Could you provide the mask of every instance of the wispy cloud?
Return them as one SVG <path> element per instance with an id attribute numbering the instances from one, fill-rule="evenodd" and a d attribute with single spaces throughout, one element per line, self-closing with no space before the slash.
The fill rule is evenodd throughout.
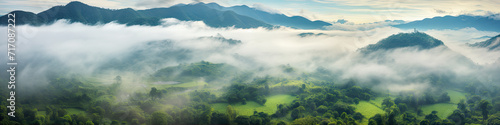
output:
<path id="1" fill-rule="evenodd" d="M 252 7 L 256 9 L 260 10 L 274 14 L 281 14 L 282 12 L 278 10 L 271 7 L 264 5 L 266 4 L 258 3 L 254 3 Z"/>
<path id="2" fill-rule="evenodd" d="M 374 16 L 385 16 L 390 19 L 415 20 L 437 16 L 448 15 L 473 14 L 478 15 L 486 15 L 485 11 L 486 12 L 500 13 L 500 10 L 497 9 L 500 4 L 500 1 L 488 0 L 469 1 L 467 0 L 451 1 L 419 0 L 386 0 L 382 1 L 370 0 L 358 0 L 354 1 L 350 0 L 314 0 L 314 2 L 325 4 L 338 4 L 343 5 L 348 7 L 342 7 L 338 8 L 345 11 L 356 12 L 360 15 L 364 15 L 366 17 L 371 15 Z M 362 9 L 356 8 L 349 8 L 349 6 L 363 7 Z"/>

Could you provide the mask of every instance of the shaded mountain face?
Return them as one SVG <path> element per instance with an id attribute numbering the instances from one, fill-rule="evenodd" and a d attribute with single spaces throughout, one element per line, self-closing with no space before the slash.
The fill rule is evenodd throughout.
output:
<path id="1" fill-rule="evenodd" d="M 174 18 L 185 21 L 202 21 L 209 26 L 214 27 L 229 27 L 234 26 L 238 28 L 272 27 L 273 26 L 263 22 L 246 16 L 243 16 L 231 11 L 222 11 L 210 8 L 202 4 L 184 5 L 175 6 L 168 8 L 157 8 L 137 11 L 129 8 L 117 10 L 113 10 L 90 6 L 83 3 L 74 1 L 64 6 L 56 6 L 37 14 L 21 11 L 13 11 L 16 13 L 16 17 L 19 21 L 15 24 L 21 25 L 25 24 L 36 25 L 50 24 L 60 19 L 66 19 L 72 22 L 78 22 L 89 25 L 94 25 L 100 23 L 108 23 L 114 21 L 121 24 L 134 25 L 150 25 L 155 26 L 161 24 L 160 19 L 165 18 Z M 7 15 L 3 15 L 0 19 L 5 20 L 7 19 Z M 7 25 L 6 22 L 1 22 L 0 25 Z"/>
<path id="2" fill-rule="evenodd" d="M 476 64 L 472 60 L 465 56 L 448 48 L 442 41 L 435 38 L 425 33 L 416 31 L 411 33 L 401 33 L 392 35 L 386 38 L 381 40 L 375 44 L 372 44 L 358 50 L 361 54 L 359 55 L 364 59 L 360 61 L 375 62 L 379 64 L 384 64 L 389 66 L 393 64 L 402 63 L 402 65 L 411 66 L 415 66 L 415 64 L 434 64 L 446 62 L 454 62 L 460 65 L 454 65 L 460 67 L 464 66 L 469 67 L 474 67 Z M 451 76 L 438 76 L 441 77 L 454 77 L 455 74 L 449 74 L 449 71 L 437 71 L 433 74 L 446 74 Z M 425 70 L 433 70 L 441 67 L 434 67 Z"/>
<path id="3" fill-rule="evenodd" d="M 403 24 L 395 25 L 393 26 L 395 27 L 405 29 L 411 29 L 416 28 L 420 30 L 442 29 L 460 29 L 470 27 L 472 27 L 478 30 L 485 31 L 493 31 L 500 32 L 500 20 L 496 20 L 490 17 L 478 16 L 459 15 L 461 16 L 450 16 L 438 17 L 428 18 Z"/>
<path id="4" fill-rule="evenodd" d="M 331 24 L 323 21 L 312 21 L 303 17 L 299 16 L 295 16 L 289 17 L 283 14 L 275 14 L 267 12 L 253 8 L 251 8 L 245 5 L 240 6 L 224 7 L 219 5 L 215 3 L 210 3 L 206 4 L 202 4 L 204 5 L 211 8 L 223 11 L 233 11 L 238 14 L 250 17 L 264 22 L 269 24 L 276 25 L 284 26 L 301 29 L 321 29 L 325 26 L 329 26 L 333 24 Z"/>
<path id="5" fill-rule="evenodd" d="M 429 49 L 434 48 L 440 46 L 444 46 L 443 42 L 430 36 L 427 34 L 420 32 L 415 32 L 411 33 L 401 33 L 389 36 L 388 38 L 383 39 L 375 44 L 368 45 L 367 47 L 363 48 L 360 49 L 361 52 L 366 53 L 372 52 L 380 50 L 387 50 L 400 48 L 411 47 L 415 47 L 420 50 L 425 49 Z"/>
<path id="6" fill-rule="evenodd" d="M 273 25 L 280 26 L 284 26 L 302 29 L 319 29 L 332 24 L 321 21 L 312 21 L 300 16 L 289 17 L 282 14 L 273 14 L 243 5 L 244 6 L 223 7 L 215 3 L 211 3 L 207 4 L 203 3 L 193 4 L 181 4 L 167 8 L 156 8 L 144 10 L 134 10 L 130 8 L 114 10 L 90 6 L 81 2 L 73 1 L 64 6 L 56 6 L 37 14 L 23 11 L 13 11 L 16 15 L 17 20 L 16 24 L 20 25 L 27 24 L 36 26 L 46 24 L 50 24 L 60 19 L 66 19 L 72 22 L 78 22 L 89 25 L 93 25 L 101 23 L 104 24 L 114 21 L 121 24 L 134 25 L 148 25 L 153 26 L 160 25 L 163 18 L 175 18 L 184 21 L 202 21 L 209 26 L 214 27 L 229 27 L 233 26 L 239 28 L 273 27 Z M 3 15 L 0 19 L 5 20 L 7 19 L 7 15 Z M 7 22 L 0 22 L 0 25 L 7 25 Z"/>
<path id="7" fill-rule="evenodd" d="M 470 45 L 470 46 L 475 47 L 486 48 L 490 50 L 500 50 L 500 34 L 487 40 L 482 42 L 478 42 Z"/>

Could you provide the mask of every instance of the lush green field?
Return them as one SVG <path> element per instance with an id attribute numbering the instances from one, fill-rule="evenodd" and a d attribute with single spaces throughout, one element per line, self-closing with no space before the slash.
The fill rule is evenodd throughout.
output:
<path id="1" fill-rule="evenodd" d="M 456 104 L 448 103 L 438 103 L 440 104 L 436 104 L 430 105 L 422 106 L 423 113 L 427 115 L 428 114 L 429 114 L 433 111 L 438 111 L 437 115 L 441 118 L 447 118 L 447 116 L 448 116 L 453 113 L 453 112 L 457 107 L 457 105 Z"/>
<path id="2" fill-rule="evenodd" d="M 381 114 L 385 113 L 384 111 L 371 103 L 370 103 L 366 101 L 360 101 L 359 104 L 356 105 L 356 112 L 360 112 L 366 119 L 363 120 L 362 124 L 366 124 L 369 122 L 366 120 L 374 116 L 375 115 L 380 113 Z"/>
<path id="3" fill-rule="evenodd" d="M 373 117 L 375 115 L 379 113 L 384 114 L 382 113 L 386 113 L 383 110 L 372 104 L 366 101 L 360 101 L 359 104 L 356 105 L 356 109 L 355 111 L 359 112 L 365 116 L 367 118 Z"/>
<path id="4" fill-rule="evenodd" d="M 465 94 L 454 90 L 446 90 L 446 91 L 450 97 L 451 100 L 450 101 L 451 103 L 458 104 L 461 99 L 466 99 Z"/>
<path id="5" fill-rule="evenodd" d="M 288 95 L 276 95 L 268 97 L 267 98 L 267 102 L 263 105 L 261 105 L 253 101 L 247 101 L 246 105 L 239 104 L 235 104 L 231 106 L 237 111 L 239 115 L 253 115 L 253 112 L 256 111 L 263 112 L 271 114 L 275 113 L 277 109 L 277 105 L 280 104 L 290 104 L 295 98 L 294 96 Z M 226 112 L 226 108 L 228 105 L 228 103 L 213 103 L 215 104 L 211 104 L 212 108 L 216 111 L 221 112 Z"/>
<path id="6" fill-rule="evenodd" d="M 428 114 L 429 114 L 433 111 L 438 111 L 438 113 L 437 115 L 441 118 L 445 118 L 451 114 L 457 107 L 457 103 L 462 99 L 466 99 L 465 95 L 463 93 L 453 90 L 446 90 L 446 91 L 450 97 L 450 103 L 441 103 L 430 105 L 422 106 L 423 113 L 427 115 Z"/>
<path id="7" fill-rule="evenodd" d="M 386 97 L 377 97 L 374 99 L 369 101 L 369 103 L 373 104 L 378 107 L 383 107 L 381 105 L 383 101 Z"/>

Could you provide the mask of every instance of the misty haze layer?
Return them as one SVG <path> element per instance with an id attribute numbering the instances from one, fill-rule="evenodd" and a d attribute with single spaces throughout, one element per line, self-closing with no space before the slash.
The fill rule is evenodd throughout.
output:
<path id="1" fill-rule="evenodd" d="M 217 63 L 224 63 L 237 67 L 242 70 L 255 72 L 260 75 L 274 75 L 278 76 L 289 75 L 280 71 L 279 66 L 284 65 L 289 65 L 302 72 L 313 72 L 320 67 L 333 72 L 338 80 L 359 79 L 361 84 L 366 84 L 382 90 L 399 91 L 404 90 L 423 90 L 434 84 L 429 80 L 420 79 L 433 74 L 440 74 L 451 79 L 450 83 L 466 82 L 481 79 L 483 83 L 492 83 L 500 81 L 495 77 L 500 75 L 499 64 L 500 52 L 468 47 L 465 43 L 473 43 L 478 41 L 469 41 L 484 35 L 494 36 L 500 33 L 492 32 L 478 31 L 472 28 L 457 30 L 434 30 L 426 31 L 429 35 L 443 41 L 447 47 L 440 47 L 424 50 L 412 48 L 402 48 L 384 51 L 379 51 L 366 55 L 358 53 L 358 49 L 377 42 L 393 34 L 404 32 L 410 32 L 391 27 L 382 27 L 364 31 L 318 30 L 303 30 L 287 28 L 272 29 L 258 28 L 248 29 L 226 28 L 212 28 L 199 21 L 181 21 L 174 19 L 163 19 L 163 26 L 128 26 L 114 23 L 92 26 L 75 23 L 69 24 L 64 19 L 53 24 L 36 27 L 26 25 L 17 27 L 18 40 L 16 48 L 20 71 L 18 74 L 19 86 L 29 86 L 29 84 L 42 84 L 46 82 L 42 78 L 51 73 L 90 75 L 95 74 L 115 76 L 117 71 L 130 72 L 138 77 L 152 74 L 160 68 L 201 61 L 207 61 Z M 0 51 L 6 52 L 6 42 L 2 42 Z M 300 36 L 301 33 L 323 34 L 313 35 Z M 6 62 L 6 54 L 2 54 L 1 59 Z M 1 30 L 0 34 L 6 34 L 6 30 Z"/>

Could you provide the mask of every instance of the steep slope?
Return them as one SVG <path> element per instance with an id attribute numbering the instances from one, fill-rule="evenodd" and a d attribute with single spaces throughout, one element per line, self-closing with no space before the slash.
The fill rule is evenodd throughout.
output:
<path id="1" fill-rule="evenodd" d="M 284 26 L 295 28 L 304 29 L 321 29 L 325 26 L 329 26 L 332 24 L 322 21 L 312 21 L 300 16 L 295 16 L 289 17 L 283 14 L 275 14 L 263 11 L 253 8 L 251 8 L 245 5 L 228 7 L 224 7 L 219 5 L 215 3 L 210 3 L 206 4 L 203 4 L 206 6 L 215 9 L 225 11 L 229 10 L 241 15 L 244 15 L 264 22 L 270 24 Z"/>
<path id="2" fill-rule="evenodd" d="M 405 29 L 411 29 L 416 28 L 420 30 L 441 29 L 460 29 L 470 27 L 476 28 L 477 30 L 488 31 L 493 31 L 500 32 L 500 20 L 496 20 L 490 17 L 478 16 L 461 15 L 459 16 L 450 16 L 438 17 L 428 18 L 403 24 L 395 25 L 393 26 L 395 27 Z"/>
<path id="3" fill-rule="evenodd" d="M 37 14 L 30 12 L 23 11 L 17 10 L 16 11 L 12 11 L 11 13 L 15 13 L 15 17 L 16 17 L 15 21 L 17 25 L 24 24 L 39 24 L 39 21 L 37 19 Z M 5 15 L 0 17 L 0 20 L 3 20 L 0 23 L 2 25 L 7 25 L 8 21 L 7 23 L 8 18 L 7 15 Z"/>
<path id="4" fill-rule="evenodd" d="M 368 45 L 367 47 L 363 48 L 360 49 L 360 51 L 365 53 L 369 52 L 373 52 L 379 50 L 387 50 L 399 48 L 410 47 L 415 47 L 421 50 L 422 49 L 429 49 L 440 46 L 444 46 L 443 42 L 430 36 L 429 35 L 422 32 L 414 32 L 410 33 L 401 33 L 389 36 L 388 38 L 383 39 L 375 44 Z"/>
<path id="5" fill-rule="evenodd" d="M 185 21 L 203 21 L 208 25 L 214 27 L 223 27 L 234 26 L 238 28 L 272 27 L 272 26 L 261 21 L 245 16 L 240 15 L 230 11 L 222 11 L 210 8 L 200 4 L 194 4 L 174 6 L 169 8 L 157 8 L 137 11 L 129 8 L 117 10 L 113 10 L 90 6 L 80 2 L 74 1 L 64 6 L 56 6 L 49 9 L 38 14 L 34 14 L 29 12 L 19 11 L 14 11 L 16 14 L 16 18 L 23 20 L 15 23 L 19 25 L 27 24 L 34 25 L 50 24 L 59 19 L 67 19 L 72 22 L 79 22 L 84 24 L 93 25 L 100 23 L 107 23 L 115 21 L 121 24 L 134 25 L 160 25 L 160 19 L 165 18 L 176 18 Z M 3 15 L 0 19 L 7 19 L 7 15 Z M 6 22 L 0 22 L 0 25 L 7 25 Z"/>
<path id="6" fill-rule="evenodd" d="M 500 34 L 487 40 L 482 42 L 478 42 L 470 45 L 470 46 L 475 47 L 486 48 L 490 50 L 500 50 Z"/>
<path id="7" fill-rule="evenodd" d="M 395 63 L 403 63 L 402 65 L 412 66 L 416 63 L 428 63 L 432 62 L 437 63 L 450 62 L 454 62 L 454 66 L 450 65 L 448 66 L 469 67 L 475 67 L 476 63 L 467 57 L 460 53 L 456 52 L 445 45 L 442 41 L 435 38 L 425 33 L 421 32 L 414 32 L 410 33 L 401 33 L 392 35 L 386 38 L 381 40 L 375 44 L 372 44 L 358 50 L 361 54 L 361 57 L 367 61 L 379 63 L 384 63 L 388 64 Z M 456 74 L 447 74 L 451 72 L 438 71 L 430 74 L 443 78 L 452 77 Z M 433 70 L 438 67 L 428 68 L 429 71 Z M 425 59 L 427 61 L 420 62 Z M 443 73 L 447 75 L 439 75 Z"/>

